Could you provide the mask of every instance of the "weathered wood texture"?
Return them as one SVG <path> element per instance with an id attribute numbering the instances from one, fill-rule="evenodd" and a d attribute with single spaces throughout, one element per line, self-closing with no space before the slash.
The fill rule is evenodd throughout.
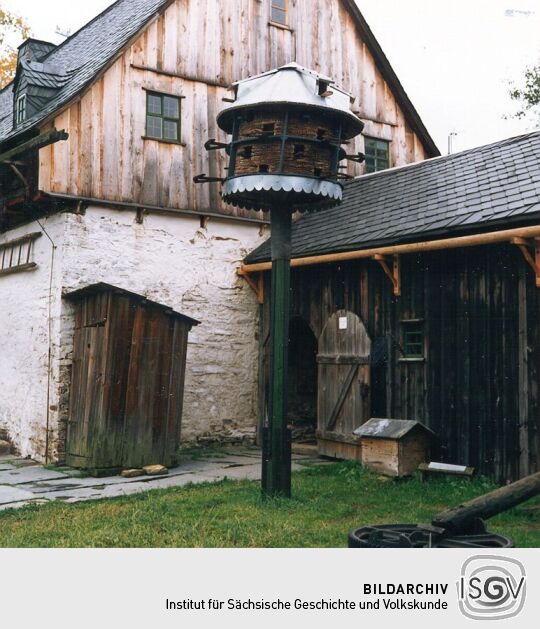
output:
<path id="1" fill-rule="evenodd" d="M 514 245 L 502 244 L 467 249 L 467 256 L 460 250 L 402 256 L 402 297 L 395 297 L 389 280 L 376 262 L 366 260 L 292 269 L 291 316 L 303 318 L 319 338 L 327 321 L 337 310 L 344 309 L 362 317 L 371 341 L 371 415 L 420 420 L 437 434 L 432 456 L 446 462 L 473 466 L 501 481 L 512 480 L 540 469 L 540 291 L 536 288 L 534 274 Z M 422 319 L 425 333 L 425 360 L 402 360 L 402 319 Z M 265 306 L 263 328 L 267 330 L 268 318 Z"/>
<path id="2" fill-rule="evenodd" d="M 388 439 L 376 439 L 363 437 L 361 446 L 362 452 L 362 464 L 366 467 L 380 474 L 396 477 L 399 476 L 399 441 Z"/>
<path id="3" fill-rule="evenodd" d="M 509 485 L 500 488 L 436 515 L 433 520 L 433 524 L 452 531 L 458 531 L 467 528 L 477 518 L 488 519 L 540 494 L 540 471 Z"/>
<path id="4" fill-rule="evenodd" d="M 397 477 L 409 476 L 415 472 L 420 464 L 426 462 L 429 457 L 429 438 L 423 431 L 415 430 L 401 439 L 387 439 L 363 437 L 361 441 L 362 459 L 363 465 L 381 474 Z"/>
<path id="5" fill-rule="evenodd" d="M 154 21 L 97 82 L 90 86 L 79 100 L 54 119 L 53 125 L 70 133 L 68 140 L 40 150 L 39 186 L 42 191 L 168 208 L 216 211 L 243 216 L 247 211 L 234 209 L 221 202 L 218 184 L 196 186 L 192 181 L 193 176 L 202 172 L 214 176 L 225 176 L 226 157 L 222 151 L 206 152 L 202 145 L 210 136 L 226 142 L 226 136 L 217 128 L 216 117 L 223 106 L 222 98 L 230 96 L 225 87 L 233 82 L 292 61 L 329 75 L 357 98 L 355 106 L 366 123 L 365 134 L 390 141 L 391 166 L 424 159 L 425 152 L 418 138 L 411 130 L 388 85 L 382 77 L 366 45 L 360 38 L 353 19 L 340 0 L 289 0 L 290 30 L 269 25 L 270 2 L 258 0 L 218 1 L 176 0 L 160 18 Z M 181 96 L 181 145 L 145 139 L 146 89 Z M 363 149 L 363 139 L 359 138 L 348 147 L 350 154 Z M 350 163 L 347 170 L 351 174 L 362 174 L 364 166 Z"/>
<path id="6" fill-rule="evenodd" d="M 170 466 L 176 462 L 180 437 L 186 350 L 189 325 L 186 321 L 157 308 L 133 301 L 130 297 L 109 291 L 87 296 L 76 304 L 76 319 L 66 461 L 69 465 L 91 469 L 129 467 L 158 463 Z"/>
<path id="7" fill-rule="evenodd" d="M 318 365 L 318 424 L 317 437 L 325 441 L 332 440 L 334 434 L 342 435 L 340 441 L 358 444 L 358 439 L 352 435 L 353 430 L 370 418 L 370 364 L 371 341 L 360 318 L 353 313 L 343 310 L 339 310 L 329 318 L 319 338 L 317 361 Z"/>

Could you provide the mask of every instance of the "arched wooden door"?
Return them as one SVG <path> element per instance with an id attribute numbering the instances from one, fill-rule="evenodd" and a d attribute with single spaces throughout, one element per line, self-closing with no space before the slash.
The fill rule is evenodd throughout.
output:
<path id="1" fill-rule="evenodd" d="M 327 322 L 319 339 L 318 368 L 318 428 L 317 433 L 319 453 L 324 455 L 350 459 L 360 458 L 359 439 L 353 435 L 353 430 L 370 418 L 370 362 L 371 342 L 364 325 L 358 316 L 345 310 L 340 310 L 333 314 Z"/>

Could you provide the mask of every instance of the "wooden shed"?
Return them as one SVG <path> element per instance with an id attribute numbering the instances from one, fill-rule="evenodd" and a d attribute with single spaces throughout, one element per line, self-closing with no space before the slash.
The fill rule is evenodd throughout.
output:
<path id="1" fill-rule="evenodd" d="M 354 431 L 355 435 L 361 439 L 362 465 L 382 474 L 397 477 L 410 475 L 418 468 L 419 464 L 429 460 L 430 443 L 435 433 L 418 421 L 394 419 L 373 418 Z"/>
<path id="2" fill-rule="evenodd" d="M 139 295 L 101 282 L 65 295 L 75 306 L 75 323 L 72 378 L 67 436 L 66 463 L 74 467 L 97 470 L 112 470 L 158 463 L 168 466 L 176 465 L 180 438 L 188 330 L 198 322 Z"/>

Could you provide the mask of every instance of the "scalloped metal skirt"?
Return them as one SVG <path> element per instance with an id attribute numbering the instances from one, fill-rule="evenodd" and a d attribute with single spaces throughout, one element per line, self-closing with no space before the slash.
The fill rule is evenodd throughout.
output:
<path id="1" fill-rule="evenodd" d="M 270 209 L 277 203 L 286 203 L 292 205 L 296 211 L 301 211 L 324 207 L 331 207 L 341 202 L 343 194 L 343 188 L 341 184 L 334 181 L 299 176 L 262 174 L 245 175 L 228 179 L 223 184 L 222 196 L 226 202 L 238 207 L 255 210 L 265 210 Z"/>

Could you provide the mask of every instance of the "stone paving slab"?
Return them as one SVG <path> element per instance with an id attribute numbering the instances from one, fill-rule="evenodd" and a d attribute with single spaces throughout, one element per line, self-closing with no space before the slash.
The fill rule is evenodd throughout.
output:
<path id="1" fill-rule="evenodd" d="M 62 479 L 66 478 L 66 475 L 62 473 L 46 469 L 40 466 L 34 466 L 30 467 L 17 468 L 10 470 L 0 472 L 0 485 L 20 485 L 22 484 L 49 480 Z"/>
<path id="2" fill-rule="evenodd" d="M 33 493 L 13 486 L 5 485 L 0 485 L 0 504 L 6 504 L 28 500 L 32 500 L 36 497 Z"/>
<path id="3" fill-rule="evenodd" d="M 126 479 L 120 476 L 97 478 L 93 477 L 79 478 L 66 472 L 47 470 L 37 463 L 27 467 L 17 467 L 17 462 L 10 458 L 10 463 L 0 462 L 0 509 L 16 508 L 29 504 L 40 504 L 52 501 L 64 501 L 70 503 L 130 495 L 153 489 L 164 489 L 206 482 L 216 482 L 226 479 L 237 479 L 258 480 L 261 476 L 261 451 L 251 448 L 228 448 L 217 456 L 202 456 L 197 459 L 184 459 L 178 467 L 169 470 L 168 476 L 143 476 Z M 303 454 L 293 456 L 293 471 L 300 470 L 311 464 L 327 464 L 327 461 Z"/>

